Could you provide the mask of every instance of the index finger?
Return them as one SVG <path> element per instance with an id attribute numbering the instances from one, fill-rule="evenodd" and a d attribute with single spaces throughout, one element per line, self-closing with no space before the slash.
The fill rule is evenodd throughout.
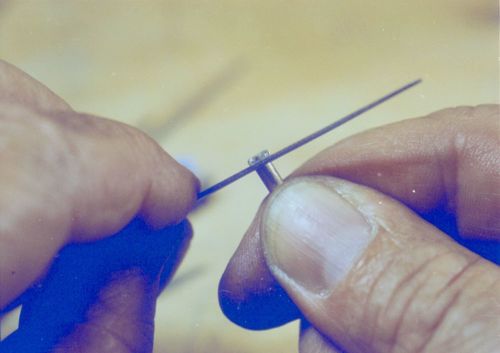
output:
<path id="1" fill-rule="evenodd" d="M 136 216 L 143 218 L 150 226 L 157 228 L 176 223 L 183 219 L 194 204 L 198 183 L 195 177 L 166 153 L 152 139 L 132 127 L 105 119 L 70 111 L 49 113 L 34 110 L 14 104 L 0 103 L 0 135 L 4 141 L 0 158 L 0 287 L 0 309 L 19 295 L 42 274 L 52 258 L 63 245 L 70 242 L 95 240 L 117 232 Z"/>
<path id="2" fill-rule="evenodd" d="M 378 190 L 402 202 L 420 214 L 425 216 L 434 212 L 446 213 L 454 216 L 460 236 L 467 238 L 496 238 L 500 236 L 500 221 L 498 214 L 500 203 L 500 119 L 499 105 L 482 105 L 475 107 L 463 107 L 447 109 L 436 112 L 426 117 L 404 121 L 356 135 L 323 151 L 295 171 L 291 176 L 316 175 L 330 175 L 346 179 Z"/>

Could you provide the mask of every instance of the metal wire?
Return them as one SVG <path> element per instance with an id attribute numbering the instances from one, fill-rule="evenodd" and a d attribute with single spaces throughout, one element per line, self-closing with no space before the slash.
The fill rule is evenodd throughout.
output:
<path id="1" fill-rule="evenodd" d="M 346 123 L 351 120 L 381 104 L 418 84 L 423 80 L 417 79 L 389 93 L 340 119 L 325 127 L 305 137 L 269 156 L 246 168 L 245 168 L 214 185 L 198 193 L 197 198 L 200 199 L 209 195 L 236 181 L 248 174 L 258 169 L 264 165 L 277 159 L 285 155 L 315 139 Z"/>

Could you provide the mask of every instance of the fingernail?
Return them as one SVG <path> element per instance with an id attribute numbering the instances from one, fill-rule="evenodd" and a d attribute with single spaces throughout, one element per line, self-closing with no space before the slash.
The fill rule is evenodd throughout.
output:
<path id="1" fill-rule="evenodd" d="M 333 183 L 317 178 L 306 178 L 292 182 L 285 186 L 271 199 L 264 217 L 262 227 L 264 248 L 267 260 L 272 270 L 286 276 L 286 280 L 292 281 L 310 292 L 324 294 L 328 292 L 346 276 L 357 261 L 373 238 L 371 227 L 359 211 L 336 192 Z"/>

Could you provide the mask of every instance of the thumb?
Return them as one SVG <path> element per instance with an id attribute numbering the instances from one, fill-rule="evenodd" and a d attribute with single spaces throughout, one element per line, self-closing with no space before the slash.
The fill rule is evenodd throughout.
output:
<path id="1" fill-rule="evenodd" d="M 44 279 L 21 298 L 22 308 L 19 329 L 0 343 L 0 353 L 88 353 L 92 352 L 107 353 L 147 353 L 153 350 L 154 317 L 156 300 L 162 286 L 168 282 L 175 272 L 187 249 L 192 235 L 192 230 L 188 220 L 162 229 L 152 229 L 140 220 L 134 220 L 117 234 L 94 242 L 68 245 L 61 250 Z"/>
<path id="2" fill-rule="evenodd" d="M 261 231 L 264 251 L 268 265 L 274 275 L 311 324 L 322 334 L 347 352 L 491 352 L 498 348 L 500 321 L 500 272 L 496 266 L 457 244 L 436 228 L 421 219 L 404 206 L 390 198 L 369 188 L 329 177 L 308 177 L 295 179 L 283 185 L 269 200 L 264 211 Z"/>

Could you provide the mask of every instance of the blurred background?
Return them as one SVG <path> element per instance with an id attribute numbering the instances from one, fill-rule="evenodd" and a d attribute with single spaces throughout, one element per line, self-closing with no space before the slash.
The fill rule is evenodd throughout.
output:
<path id="1" fill-rule="evenodd" d="M 274 151 L 329 123 L 410 80 L 422 78 L 423 84 L 275 163 L 284 176 L 319 151 L 346 136 L 379 125 L 421 115 L 450 106 L 499 102 L 499 29 L 498 0 L 342 1 L 215 0 L 211 1 L 49 0 L 0 0 L 0 57 L 16 65 L 44 83 L 65 99 L 77 110 L 114 118 L 146 130 L 172 155 L 190 165 L 207 186 L 244 167 L 248 158 L 265 148 Z M 231 324 L 220 311 L 217 301 L 217 282 L 266 192 L 256 175 L 250 175 L 212 197 L 191 216 L 196 235 L 189 253 L 172 284 L 159 299 L 156 338 L 156 352 L 185 353 L 227 352 L 238 353 L 271 352 L 296 352 L 298 325 L 294 323 L 266 332 L 248 331 Z"/>

